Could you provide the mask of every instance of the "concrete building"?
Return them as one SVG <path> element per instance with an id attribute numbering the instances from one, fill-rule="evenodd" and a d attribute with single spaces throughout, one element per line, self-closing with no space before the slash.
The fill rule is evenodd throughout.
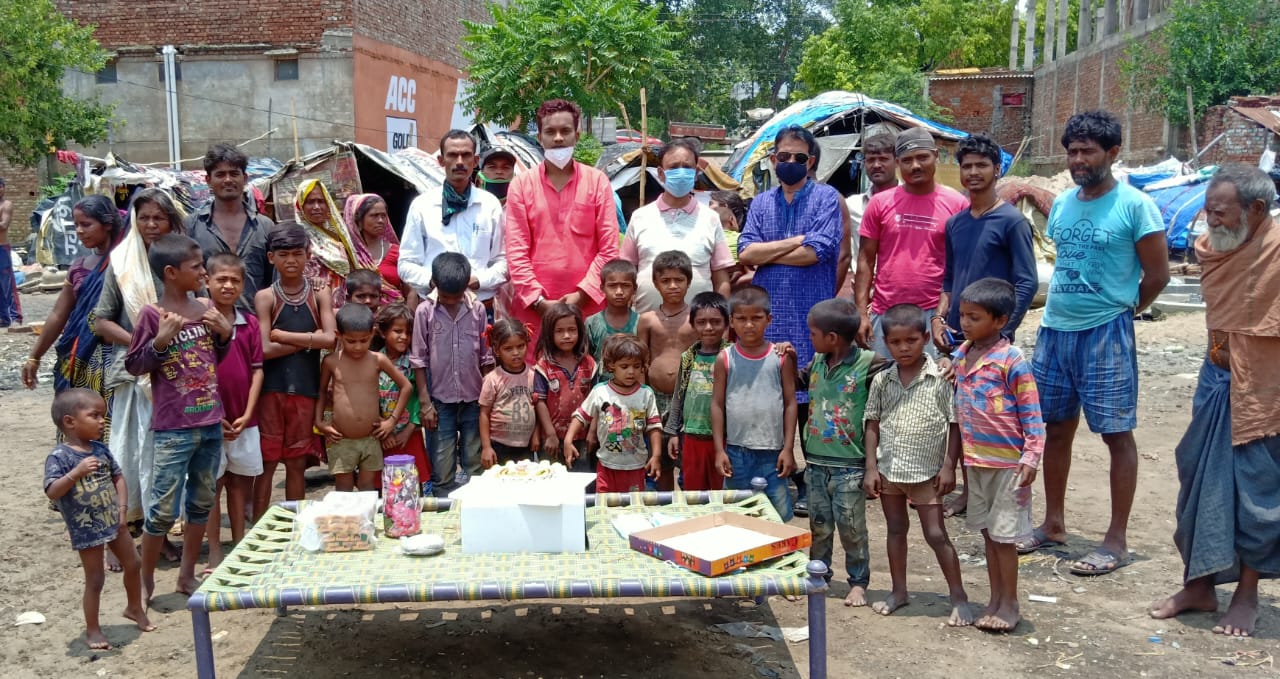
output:
<path id="1" fill-rule="evenodd" d="M 174 45 L 176 55 L 177 114 L 181 159 L 200 158 L 211 143 L 256 141 L 242 146 L 248 154 L 288 160 L 297 152 L 303 155 L 328 146 L 333 139 L 352 140 L 386 150 L 414 146 L 434 151 L 438 139 L 454 124 L 467 121 L 455 105 L 465 84 L 461 52 L 462 20 L 487 21 L 483 0 L 141 0 L 129 3 L 123 0 L 55 0 L 59 8 L 74 20 L 95 26 L 95 38 L 114 55 L 107 67 L 97 74 L 67 73 L 63 89 L 73 97 L 96 97 L 117 107 L 108 140 L 85 151 L 98 156 L 110 150 L 134 162 L 164 162 L 170 158 L 163 46 Z M 197 161 L 183 163 L 183 169 L 198 169 Z"/>

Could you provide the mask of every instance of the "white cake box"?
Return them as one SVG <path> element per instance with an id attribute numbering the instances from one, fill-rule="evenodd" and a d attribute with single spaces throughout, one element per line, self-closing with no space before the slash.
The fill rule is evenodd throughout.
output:
<path id="1" fill-rule="evenodd" d="M 506 480 L 489 476 L 473 477 L 468 484 L 452 492 L 449 497 L 460 502 L 462 551 L 466 553 L 581 552 L 586 550 L 585 519 L 585 489 L 597 476 L 591 473 L 562 472 L 554 478 L 543 480 Z"/>

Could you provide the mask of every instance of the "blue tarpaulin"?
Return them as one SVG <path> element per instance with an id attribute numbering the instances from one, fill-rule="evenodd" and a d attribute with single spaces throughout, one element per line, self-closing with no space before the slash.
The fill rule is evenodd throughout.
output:
<path id="1" fill-rule="evenodd" d="M 894 123 L 903 128 L 920 127 L 927 129 L 937 137 L 954 141 L 969 137 L 968 133 L 919 116 L 904 107 L 867 97 L 860 93 L 841 91 L 829 91 L 810 99 L 798 102 L 777 113 L 749 138 L 738 146 L 723 168 L 733 179 L 742 182 L 746 170 L 750 163 L 758 159 L 758 151 L 762 145 L 770 145 L 778 132 L 786 126 L 797 125 L 811 129 L 836 116 L 843 117 L 863 110 L 875 114 L 881 119 Z M 1013 159 L 1009 154 L 1002 151 L 1002 172 L 1007 171 Z"/>
<path id="2" fill-rule="evenodd" d="M 1203 180 L 1169 188 L 1147 191 L 1159 208 L 1166 227 L 1167 244 L 1170 249 L 1179 250 L 1187 248 L 1189 244 L 1189 233 L 1197 215 L 1204 206 L 1208 182 Z"/>

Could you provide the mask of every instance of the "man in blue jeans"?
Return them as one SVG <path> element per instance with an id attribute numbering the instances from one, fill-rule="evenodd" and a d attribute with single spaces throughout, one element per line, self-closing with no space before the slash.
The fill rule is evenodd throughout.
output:
<path id="1" fill-rule="evenodd" d="M 23 317 L 12 262 L 8 231 L 12 220 L 13 205 L 5 196 L 6 185 L 4 179 L 0 177 L 0 328 L 23 324 Z"/>
<path id="2" fill-rule="evenodd" d="M 1064 514 L 1072 447 L 1082 408 L 1090 430 L 1101 435 L 1111 453 L 1111 520 L 1102 544 L 1069 568 L 1076 575 L 1103 575 L 1125 565 L 1127 554 L 1127 524 L 1137 485 L 1137 448 L 1133 433 L 1137 421 L 1138 377 L 1133 317 L 1153 302 L 1169 281 L 1164 226 L 1158 209 L 1150 197 L 1113 176 L 1111 168 L 1121 150 L 1121 123 L 1107 111 L 1090 111 L 1074 115 L 1066 124 L 1061 140 L 1076 188 L 1057 197 L 1048 217 L 1047 234 L 1057 245 L 1057 258 L 1032 363 L 1047 431 L 1043 468 L 1046 502 L 1045 520 L 1029 539 L 1017 545 L 1020 554 L 1065 543 L 1068 537 Z"/>

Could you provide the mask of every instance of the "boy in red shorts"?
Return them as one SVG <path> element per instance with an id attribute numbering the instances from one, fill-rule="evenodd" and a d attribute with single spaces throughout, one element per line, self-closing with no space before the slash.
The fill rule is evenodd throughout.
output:
<path id="1" fill-rule="evenodd" d="M 279 463 L 283 461 L 286 471 L 286 500 L 300 500 L 304 498 L 306 457 L 318 451 L 318 439 L 313 430 L 313 416 L 319 393 L 321 351 L 334 348 L 336 329 L 331 293 L 328 289 L 314 287 L 303 273 L 310 255 L 308 235 L 297 222 L 285 222 L 274 227 L 267 237 L 268 258 L 277 273 L 277 280 L 270 288 L 259 290 L 254 300 L 262 336 L 264 377 L 259 412 L 259 428 L 264 469 L 254 487 L 254 521 L 260 519 L 269 505 L 274 474 Z"/>

